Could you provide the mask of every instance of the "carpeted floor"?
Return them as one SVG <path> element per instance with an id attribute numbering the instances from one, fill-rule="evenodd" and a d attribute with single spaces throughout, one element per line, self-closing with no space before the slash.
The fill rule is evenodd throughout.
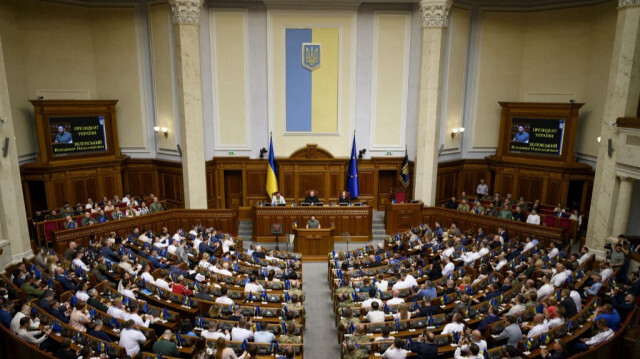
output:
<path id="1" fill-rule="evenodd" d="M 326 262 L 310 262 L 308 263 L 303 263 L 303 288 L 305 295 L 305 300 L 304 305 L 306 312 L 306 329 L 304 333 L 304 359 L 340 358 L 340 347 L 337 340 L 337 330 L 335 326 L 335 317 L 332 311 L 332 303 L 328 283 Z"/>

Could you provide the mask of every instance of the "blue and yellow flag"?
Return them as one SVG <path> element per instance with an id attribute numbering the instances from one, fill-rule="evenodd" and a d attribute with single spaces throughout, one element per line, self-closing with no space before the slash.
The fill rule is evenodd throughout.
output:
<path id="1" fill-rule="evenodd" d="M 357 198 L 359 194 L 359 181 L 358 177 L 357 156 L 357 149 L 356 145 L 355 132 L 354 134 L 352 148 L 349 166 L 347 181 L 347 190 L 350 194 L 350 198 Z"/>
<path id="2" fill-rule="evenodd" d="M 404 157 L 400 171 L 400 181 L 404 188 L 406 188 L 409 186 L 410 182 L 409 162 L 407 150 L 405 150 L 405 157 Z"/>
<path id="3" fill-rule="evenodd" d="M 266 191 L 269 197 L 270 198 L 274 193 L 278 191 L 278 187 L 276 173 L 274 157 L 273 140 L 271 137 L 270 142 L 269 157 L 267 170 Z"/>
<path id="4" fill-rule="evenodd" d="M 326 133 L 338 133 L 339 69 L 340 31 L 336 28 L 316 28 L 286 28 L 285 33 L 285 80 L 286 102 L 285 111 L 287 132 Z"/>

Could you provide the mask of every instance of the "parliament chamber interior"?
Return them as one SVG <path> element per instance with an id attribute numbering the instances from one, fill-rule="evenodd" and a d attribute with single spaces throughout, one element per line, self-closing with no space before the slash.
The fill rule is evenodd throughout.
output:
<path id="1" fill-rule="evenodd" d="M 635 0 L 0 0 L 0 358 L 133 359 L 333 358 L 550 359 L 640 358 L 640 5 Z"/>

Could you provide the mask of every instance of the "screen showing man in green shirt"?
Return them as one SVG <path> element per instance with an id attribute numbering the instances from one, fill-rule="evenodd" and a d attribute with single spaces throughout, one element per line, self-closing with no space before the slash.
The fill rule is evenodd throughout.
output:
<path id="1" fill-rule="evenodd" d="M 55 143 L 65 143 L 69 144 L 73 143 L 73 141 L 71 133 L 67 132 L 64 126 L 60 125 L 59 127 L 58 125 L 58 132 L 56 135 L 55 139 Z"/>
<path id="2" fill-rule="evenodd" d="M 310 221 L 309 219 L 306 226 L 306 229 L 320 229 L 321 227 L 320 222 L 316 219 L 315 215 L 311 215 Z"/>

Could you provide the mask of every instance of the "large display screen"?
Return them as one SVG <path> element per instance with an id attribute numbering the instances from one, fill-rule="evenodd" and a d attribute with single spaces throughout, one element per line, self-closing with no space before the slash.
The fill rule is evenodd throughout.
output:
<path id="1" fill-rule="evenodd" d="M 525 153 L 549 155 L 561 155 L 565 123 L 566 120 L 556 119 L 517 118 L 513 117 L 511 125 L 509 151 L 513 153 Z"/>
<path id="2" fill-rule="evenodd" d="M 49 117 L 49 129 L 52 147 L 53 156 L 67 156 L 79 154 L 107 152 L 107 143 L 105 133 L 105 121 L 104 116 L 85 116 L 81 117 Z"/>

